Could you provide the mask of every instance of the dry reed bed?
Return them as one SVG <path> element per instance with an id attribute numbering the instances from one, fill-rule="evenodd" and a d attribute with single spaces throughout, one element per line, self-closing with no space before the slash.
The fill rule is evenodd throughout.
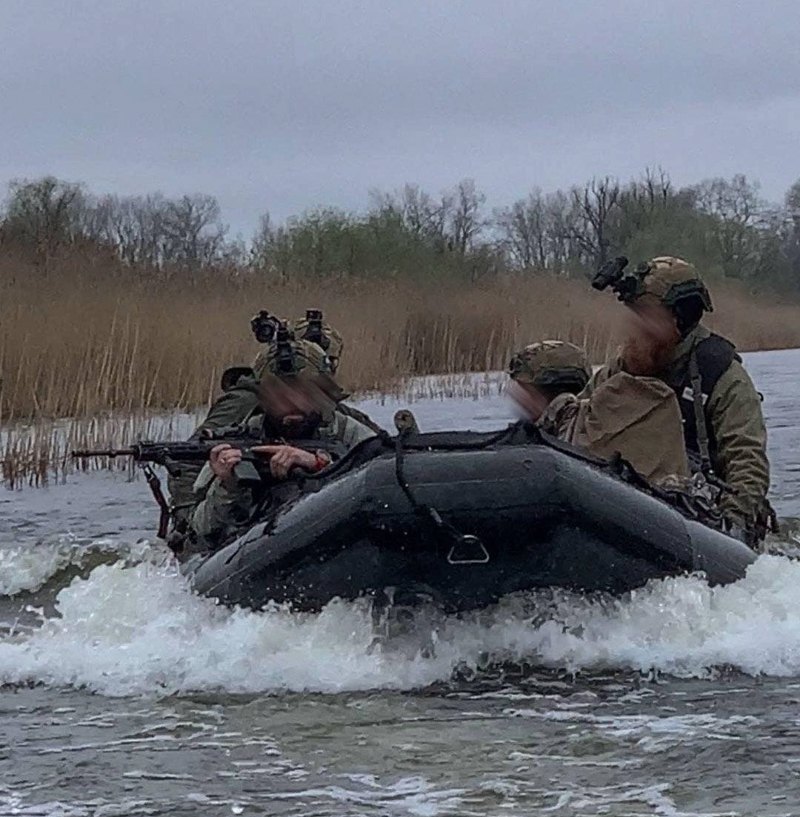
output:
<path id="1" fill-rule="evenodd" d="M 72 471 L 98 468 L 133 471 L 134 464 L 127 458 L 85 460 L 74 461 L 69 454 L 72 450 L 91 448 L 125 448 L 133 441 L 144 439 L 179 439 L 187 437 L 200 419 L 197 414 L 169 414 L 155 415 L 144 413 L 124 415 L 114 413 L 91 418 L 69 418 L 61 420 L 39 420 L 32 423 L 14 423 L 0 430 L 0 478 L 7 487 L 38 486 L 63 478 Z"/>
<path id="2" fill-rule="evenodd" d="M 124 270 L 109 259 L 63 259 L 46 270 L 9 259 L 0 262 L 0 417 L 7 428 L 2 438 L 3 475 L 7 483 L 41 479 L 49 473 L 63 473 L 69 446 L 91 442 L 99 446 L 120 444 L 140 436 L 153 436 L 154 413 L 192 410 L 213 398 L 221 372 L 228 366 L 250 362 L 259 348 L 249 331 L 249 317 L 261 307 L 284 316 L 299 316 L 306 307 L 320 307 L 346 337 L 341 382 L 356 392 L 419 393 L 459 395 L 474 393 L 475 380 L 449 379 L 409 383 L 408 376 L 503 369 L 514 348 L 543 336 L 568 339 L 586 346 L 593 361 L 602 361 L 613 347 L 614 323 L 622 312 L 611 294 L 593 292 L 585 282 L 541 276 L 501 277 L 479 282 L 332 278 L 284 282 L 246 272 L 160 273 Z M 712 324 L 746 349 L 800 346 L 800 307 L 757 299 L 736 289 L 716 287 Z M 68 429 L 53 422 L 69 416 Z"/>
<path id="3" fill-rule="evenodd" d="M 168 279 L 101 276 L 76 273 L 59 277 L 20 279 L 10 286 L 0 269 L 0 373 L 0 417 L 6 421 L 44 417 L 83 417 L 106 411 L 184 409 L 209 402 L 223 370 L 230 365 L 251 362 L 258 348 L 249 330 L 249 317 L 261 307 L 286 316 L 298 316 L 308 306 L 320 306 L 347 338 L 341 377 L 345 384 L 357 391 L 384 389 L 407 375 L 500 369 L 514 346 L 532 337 L 559 336 L 606 348 L 609 328 L 597 319 L 597 300 L 578 282 L 536 278 L 526 282 L 501 280 L 469 285 L 453 282 L 362 281 L 330 280 L 281 284 L 248 275 L 229 277 L 208 275 Z"/>

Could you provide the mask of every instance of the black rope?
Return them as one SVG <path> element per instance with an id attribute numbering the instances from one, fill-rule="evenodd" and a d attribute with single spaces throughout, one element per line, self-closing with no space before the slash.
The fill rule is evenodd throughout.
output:
<path id="1" fill-rule="evenodd" d="M 435 508 L 424 504 L 418 501 L 413 492 L 404 472 L 405 452 L 404 444 L 407 433 L 400 433 L 395 439 L 395 474 L 398 485 L 408 500 L 412 508 L 421 518 L 429 521 L 436 532 L 443 534 L 451 540 L 460 541 L 465 537 L 457 529 L 443 519 Z"/>

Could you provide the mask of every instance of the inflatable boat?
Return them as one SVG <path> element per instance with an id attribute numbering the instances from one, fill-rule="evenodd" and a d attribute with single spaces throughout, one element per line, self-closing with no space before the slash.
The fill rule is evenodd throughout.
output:
<path id="1" fill-rule="evenodd" d="M 531 428 L 520 443 L 519 427 L 495 434 L 459 433 L 414 434 L 366 441 L 315 479 L 308 479 L 296 499 L 216 553 L 190 558 L 183 567 L 197 591 L 226 603 L 257 609 L 270 602 L 291 602 L 296 609 L 317 610 L 336 597 L 350 599 L 391 589 L 425 594 L 448 612 L 479 608 L 517 591 L 556 587 L 585 592 L 602 591 L 617 594 L 639 587 L 651 579 L 701 571 L 711 584 L 729 583 L 741 578 L 756 556 L 746 545 L 720 531 L 684 496 L 681 501 L 647 485 L 621 459 L 615 463 L 595 460 Z"/>

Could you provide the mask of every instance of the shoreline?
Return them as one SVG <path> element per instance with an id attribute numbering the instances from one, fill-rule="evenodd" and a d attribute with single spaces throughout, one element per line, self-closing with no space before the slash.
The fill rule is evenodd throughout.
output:
<path id="1" fill-rule="evenodd" d="M 200 406 L 190 410 L 179 408 L 163 410 L 150 409 L 133 412 L 111 411 L 95 417 L 45 419 L 0 425 L 0 476 L 3 486 L 9 489 L 43 486 L 61 481 L 70 473 L 95 470 L 133 471 L 132 464 L 125 459 L 109 460 L 95 459 L 76 464 L 69 456 L 71 450 L 82 448 L 121 448 L 141 439 L 186 439 L 203 418 L 207 406 Z M 507 377 L 504 371 L 495 371 L 407 377 L 390 390 L 365 390 L 353 394 L 349 400 L 365 410 L 383 413 L 383 407 L 397 408 L 421 402 L 445 406 L 450 401 L 501 400 Z M 744 353 L 746 364 L 748 359 L 762 360 L 765 355 L 780 357 L 799 351 L 800 346 L 780 349 L 764 349 Z M 391 418 L 388 414 L 383 426 L 391 430 Z M 794 376 L 787 368 L 786 377 Z"/>

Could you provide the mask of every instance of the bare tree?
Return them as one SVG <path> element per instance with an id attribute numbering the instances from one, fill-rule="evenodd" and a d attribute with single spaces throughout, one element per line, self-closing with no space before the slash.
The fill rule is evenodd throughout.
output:
<path id="1" fill-rule="evenodd" d="M 575 239 L 578 229 L 576 215 L 569 196 L 562 191 L 557 192 L 546 195 L 544 205 L 544 222 L 548 257 L 553 270 L 560 273 L 568 271 L 571 265 L 580 263 L 581 250 Z"/>
<path id="2" fill-rule="evenodd" d="M 609 177 L 599 180 L 593 179 L 582 188 L 573 188 L 571 192 L 574 214 L 576 223 L 573 236 L 587 262 L 594 266 L 599 266 L 608 259 L 610 251 L 612 222 L 619 208 L 620 186 L 618 181 Z"/>
<path id="3" fill-rule="evenodd" d="M 526 198 L 516 201 L 509 207 L 496 212 L 495 221 L 500 234 L 500 244 L 511 258 L 515 266 L 522 268 L 538 267 L 543 270 L 547 265 L 549 257 L 547 244 L 546 213 L 544 197 L 539 189 L 535 188 Z"/>
<path id="4" fill-rule="evenodd" d="M 371 192 L 372 212 L 383 216 L 397 218 L 406 230 L 417 239 L 428 244 L 441 252 L 445 250 L 447 243 L 447 229 L 452 216 L 453 204 L 453 193 L 449 192 L 442 194 L 438 200 L 434 198 L 415 184 L 406 184 L 402 189 L 393 193 Z"/>
<path id="5" fill-rule="evenodd" d="M 49 176 L 36 180 L 15 180 L 10 183 L 2 230 L 3 238 L 32 248 L 40 256 L 46 258 L 53 254 L 59 247 L 73 243 L 80 237 L 80 217 L 85 205 L 85 197 L 81 185 L 65 182 Z"/>
<path id="6" fill-rule="evenodd" d="M 219 206 L 215 198 L 211 196 L 198 194 L 193 196 L 185 195 L 177 200 L 168 200 L 163 213 L 164 245 L 164 261 L 178 263 L 203 265 L 212 263 L 223 248 L 227 227 L 221 223 Z"/>
<path id="7" fill-rule="evenodd" d="M 465 179 L 458 184 L 452 195 L 452 210 L 449 221 L 449 240 L 453 249 L 464 255 L 472 248 L 476 239 L 487 224 L 482 211 L 485 201 L 485 195 L 477 190 L 474 181 L 470 179 Z"/>
<path id="8" fill-rule="evenodd" d="M 560 191 L 544 195 L 535 187 L 526 199 L 519 200 L 510 207 L 496 212 L 495 224 L 499 234 L 501 247 L 517 268 L 535 268 L 563 273 L 580 254 L 574 238 L 580 226 L 575 217 L 570 198 Z"/>
<path id="9" fill-rule="evenodd" d="M 708 179 L 693 188 L 697 207 L 703 212 L 713 215 L 728 223 L 733 223 L 744 227 L 753 225 L 761 210 L 762 203 L 758 194 L 759 188 L 758 184 L 749 182 L 744 175 L 738 174 L 729 181 L 723 178 Z"/>
<path id="10" fill-rule="evenodd" d="M 785 197 L 785 202 L 787 213 L 792 220 L 797 230 L 800 231 L 800 180 L 798 180 L 788 190 Z"/>
<path id="11" fill-rule="evenodd" d="M 790 187 L 785 196 L 785 208 L 783 221 L 784 229 L 782 239 L 782 246 L 783 254 L 787 264 L 789 281 L 797 287 L 800 282 L 800 179 Z"/>
<path id="12" fill-rule="evenodd" d="M 128 264 L 141 264 L 157 267 L 170 263 L 205 265 L 223 260 L 229 263 L 237 254 L 239 245 L 235 242 L 228 247 L 225 239 L 228 228 L 221 224 L 218 204 L 213 197 L 200 195 L 186 196 L 173 200 L 158 193 L 145 196 L 105 196 L 98 198 L 85 197 L 79 218 L 80 228 L 85 238 L 114 248 L 121 260 Z"/>
<path id="13" fill-rule="evenodd" d="M 418 237 L 429 238 L 441 237 L 444 229 L 442 212 L 442 208 L 434 202 L 429 194 L 421 190 L 418 185 L 405 184 L 399 202 L 401 215 L 404 223 L 411 232 Z"/>
<path id="14" fill-rule="evenodd" d="M 656 172 L 648 167 L 640 178 L 631 182 L 620 191 L 618 216 L 621 221 L 621 231 L 632 232 L 642 228 L 654 214 L 665 209 L 673 200 L 675 193 L 671 181 L 666 173 L 660 167 Z"/>
<path id="15" fill-rule="evenodd" d="M 641 178 L 630 185 L 628 189 L 631 197 L 639 206 L 643 210 L 651 212 L 668 204 L 674 192 L 672 183 L 667 173 L 661 168 L 654 170 L 648 167 Z"/>
<path id="16" fill-rule="evenodd" d="M 720 178 L 709 179 L 692 188 L 696 210 L 711 217 L 712 233 L 719 251 L 725 275 L 732 277 L 749 277 L 758 266 L 761 238 L 758 228 L 763 225 L 766 209 L 758 194 L 758 185 L 748 181 L 744 175 L 736 175 L 730 181 Z"/>
<path id="17" fill-rule="evenodd" d="M 166 250 L 166 222 L 168 201 L 160 194 L 153 194 L 146 196 L 130 196 L 126 197 L 106 196 L 98 201 L 98 208 L 103 214 L 101 220 L 104 225 L 105 240 L 114 246 L 121 259 L 128 264 L 144 264 L 157 267 L 164 263 Z"/>
<path id="18" fill-rule="evenodd" d="M 266 212 L 260 216 L 258 225 L 251 240 L 251 248 L 250 252 L 251 264 L 258 268 L 268 268 L 270 261 L 271 251 L 275 236 L 275 232 L 273 228 L 269 212 Z"/>

